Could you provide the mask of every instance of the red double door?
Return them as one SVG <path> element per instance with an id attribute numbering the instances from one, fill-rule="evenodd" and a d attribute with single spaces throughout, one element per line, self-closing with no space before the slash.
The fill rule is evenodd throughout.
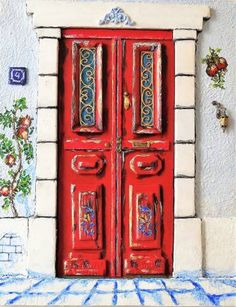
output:
<path id="1" fill-rule="evenodd" d="M 174 82 L 174 49 L 171 31 L 110 30 L 64 30 L 60 48 L 60 66 L 59 149 L 58 200 L 58 255 L 57 259 L 58 275 L 90 275 L 115 277 L 131 275 L 143 275 L 172 274 L 173 215 L 173 128 Z"/>

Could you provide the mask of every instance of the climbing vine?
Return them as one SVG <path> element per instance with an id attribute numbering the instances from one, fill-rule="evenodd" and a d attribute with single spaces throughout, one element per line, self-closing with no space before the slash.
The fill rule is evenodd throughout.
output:
<path id="1" fill-rule="evenodd" d="M 27 105 L 26 98 L 21 98 L 14 101 L 12 108 L 10 110 L 6 109 L 4 113 L 0 113 L 0 125 L 4 133 L 0 133 L 0 157 L 7 168 L 7 178 L 0 178 L 0 197 L 2 200 L 1 205 L 4 210 L 11 210 L 14 217 L 19 216 L 15 205 L 15 199 L 18 193 L 25 197 L 31 192 L 31 176 L 27 172 L 25 166 L 30 163 L 34 156 L 33 147 L 31 139 L 31 136 L 34 130 L 32 126 L 32 118 L 28 115 L 24 115 Z"/>

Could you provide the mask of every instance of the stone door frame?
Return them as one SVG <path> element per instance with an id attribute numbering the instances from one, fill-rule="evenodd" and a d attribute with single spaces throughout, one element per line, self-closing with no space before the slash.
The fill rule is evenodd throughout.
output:
<path id="1" fill-rule="evenodd" d="M 56 250 L 57 167 L 57 142 L 58 82 L 59 42 L 62 28 L 108 28 L 172 30 L 175 43 L 175 135 L 174 200 L 175 216 L 174 239 L 174 269 L 173 276 L 189 273 L 202 276 L 202 254 L 201 219 L 196 217 L 195 204 L 195 87 L 196 72 L 195 67 L 196 40 L 198 32 L 202 30 L 204 19 L 210 18 L 210 10 L 207 6 L 199 5 L 165 4 L 137 2 L 89 1 L 54 0 L 26 0 L 28 14 L 33 14 L 33 21 L 39 41 L 38 101 L 37 109 L 38 113 L 37 124 L 37 156 L 36 179 L 36 209 L 35 216 L 29 220 L 29 240 L 28 251 L 30 271 L 55 276 Z"/>

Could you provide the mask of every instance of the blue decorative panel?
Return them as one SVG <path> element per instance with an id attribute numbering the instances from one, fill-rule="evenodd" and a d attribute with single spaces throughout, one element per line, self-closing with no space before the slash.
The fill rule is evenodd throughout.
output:
<path id="1" fill-rule="evenodd" d="M 79 113 L 81 126 L 91 126 L 95 125 L 95 68 L 96 48 L 80 48 L 79 57 L 80 55 L 80 86 L 79 107 L 80 111 Z"/>
<path id="2" fill-rule="evenodd" d="M 9 84 L 14 85 L 25 85 L 27 80 L 27 69 L 23 67 L 10 67 L 9 74 Z"/>
<path id="3" fill-rule="evenodd" d="M 146 51 L 142 51 L 144 52 L 141 52 L 141 85 L 140 90 L 141 88 L 141 126 L 144 127 L 153 127 L 154 117 L 154 85 L 153 70 L 154 56 L 153 52 Z"/>

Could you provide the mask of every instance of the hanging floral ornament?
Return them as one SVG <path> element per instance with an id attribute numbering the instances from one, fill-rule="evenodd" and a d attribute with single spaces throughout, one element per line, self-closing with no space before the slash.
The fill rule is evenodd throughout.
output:
<path id="1" fill-rule="evenodd" d="M 224 85 L 225 83 L 225 75 L 227 71 L 227 68 L 228 64 L 225 58 L 221 57 L 220 55 L 221 49 L 217 48 L 214 49 L 210 47 L 209 52 L 206 56 L 206 57 L 202 59 L 202 64 L 207 64 L 206 72 L 209 77 L 211 77 L 212 83 L 211 82 L 212 87 L 217 88 L 225 89 Z"/>

